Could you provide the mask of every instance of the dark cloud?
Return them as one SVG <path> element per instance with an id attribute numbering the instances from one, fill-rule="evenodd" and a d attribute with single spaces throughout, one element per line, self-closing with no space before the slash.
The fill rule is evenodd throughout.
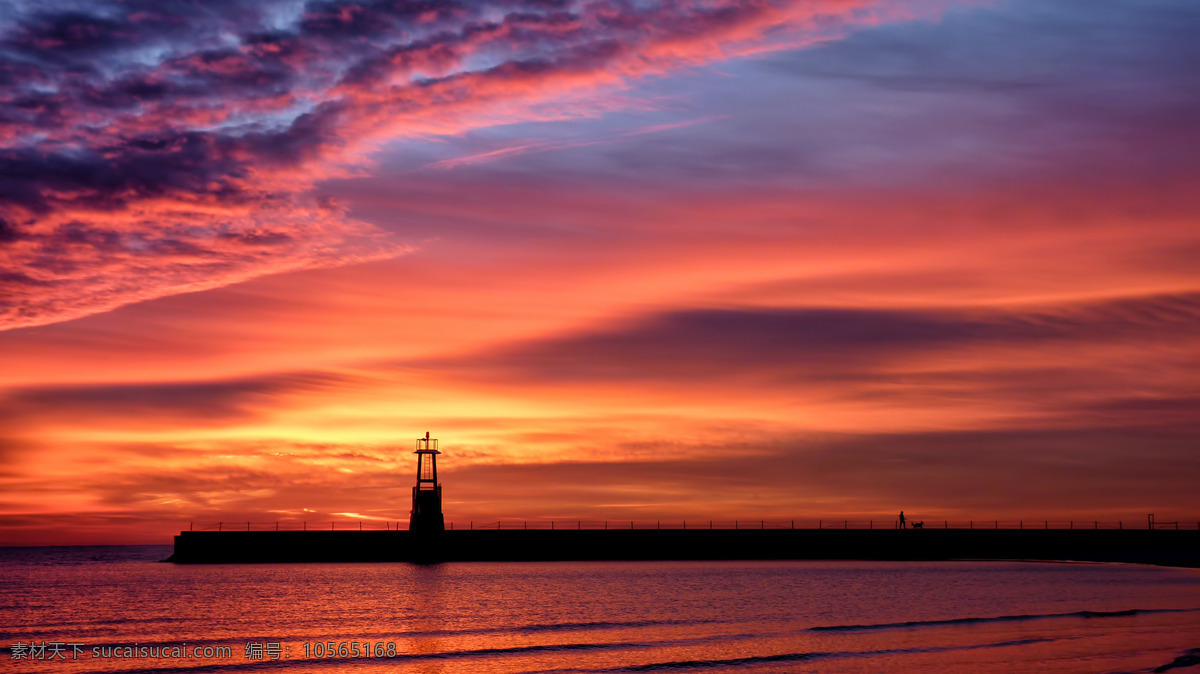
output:
<path id="1" fill-rule="evenodd" d="M 210 40 L 227 31 L 234 32 L 241 26 L 258 24 L 284 3 L 271 0 L 248 2 L 244 0 L 217 0 L 198 4 L 185 0 L 101 0 L 86 7 L 65 7 L 60 11 L 40 9 L 18 16 L 0 40 L 0 48 L 14 52 L 45 66 L 78 72 L 96 72 L 86 64 L 93 60 L 126 53 L 152 46 L 170 45 L 174 41 L 184 39 L 191 43 Z"/>
<path id="2" fill-rule="evenodd" d="M 8 221 L 0 217 L 0 245 L 12 242 L 18 239 L 20 234 L 15 225 Z"/>
<path id="3" fill-rule="evenodd" d="M 448 67 L 457 62 L 463 55 L 460 47 L 466 39 L 466 34 L 462 35 L 440 34 L 432 38 L 409 44 L 404 44 L 387 48 L 375 54 L 365 57 L 347 69 L 341 78 L 341 84 L 359 86 L 376 85 L 397 74 L 406 74 L 417 68 L 427 68 L 440 69 Z M 475 32 L 481 32 L 485 28 L 481 26 Z M 492 29 L 499 28 L 493 24 Z"/>
<path id="4" fill-rule="evenodd" d="M 246 180 L 255 166 L 272 165 L 293 166 L 312 156 L 321 147 L 336 144 L 333 130 L 342 106 L 331 102 L 298 117 L 283 128 L 234 135 L 202 131 L 167 131 L 131 136 L 120 143 L 89 149 L 47 151 L 28 147 L 0 150 L 0 204 L 6 201 L 40 214 L 84 203 L 103 208 L 120 208 L 135 200 L 171 195 L 185 195 L 190 199 L 209 197 L 226 202 L 236 202 L 247 194 Z"/>
<path id="5" fill-rule="evenodd" d="M 288 92 L 298 81 L 295 69 L 282 62 L 251 53 L 246 55 L 239 49 L 223 48 L 192 54 L 169 61 L 163 66 L 171 75 L 170 79 L 132 78 L 121 86 L 120 91 L 139 101 L 169 96 L 201 99 L 212 96 L 214 92 L 241 99 L 274 98 Z"/>
<path id="6" fill-rule="evenodd" d="M 17 272 L 0 272 L 0 283 L 9 284 L 13 286 L 47 286 L 52 284 L 33 278 L 23 273 Z M 1 302 L 0 306 L 4 306 Z"/>
<path id="7" fill-rule="evenodd" d="M 289 166 L 314 158 L 322 149 L 340 145 L 341 141 L 337 134 L 337 126 L 348 105 L 339 100 L 320 104 L 315 109 L 299 116 L 285 128 L 245 134 L 231 144 L 262 161 L 278 165 Z"/>
<path id="8" fill-rule="evenodd" d="M 407 27 L 418 21 L 425 23 L 437 22 L 472 14 L 464 4 L 450 0 L 383 0 L 372 2 L 364 2 L 352 0 L 331 0 L 327 1 L 311 1 L 306 4 L 303 17 L 299 23 L 299 29 L 304 35 L 333 36 L 344 39 L 377 38 Z"/>
<path id="9" fill-rule="evenodd" d="M 11 389 L 0 400 L 0 409 L 14 421 L 35 416 L 71 419 L 109 417 L 118 423 L 123 419 L 137 418 L 153 424 L 157 418 L 169 426 L 187 418 L 193 422 L 227 423 L 231 419 L 252 416 L 254 404 L 291 391 L 310 390 L 332 385 L 340 380 L 336 376 L 322 373 L 295 373 L 224 381 L 135 384 L 109 384 Z"/>
<path id="10" fill-rule="evenodd" d="M 6 41 L 7 45 L 25 51 L 46 54 L 71 54 L 104 52 L 135 40 L 139 37 L 136 24 L 75 11 L 66 11 L 61 13 L 36 15 L 21 26 L 21 30 Z"/>
<path id="11" fill-rule="evenodd" d="M 233 156 L 234 143 L 217 135 L 198 132 L 134 137 L 120 145 L 88 150 L 46 152 L 31 148 L 0 150 L 0 200 L 22 206 L 33 212 L 45 213 L 67 201 L 73 203 L 86 202 L 95 206 L 117 208 L 133 200 L 181 192 L 195 196 L 210 195 L 228 197 L 241 191 L 233 180 L 246 176 L 246 162 Z"/>
<path id="12" fill-rule="evenodd" d="M 100 251 L 110 252 L 122 249 L 122 235 L 117 231 L 93 227 L 78 221 L 73 221 L 57 228 L 47 239 L 45 246 L 47 250 L 56 250 L 66 246 L 81 245 L 88 246 Z"/>
<path id="13" fill-rule="evenodd" d="M 1089 419 L 1102 426 L 1145 427 L 1165 428 L 1180 427 L 1194 428 L 1200 433 L 1200 395 L 1181 396 L 1149 395 L 1131 396 L 1121 395 L 1108 399 L 1081 405 L 1078 410 L 1080 419 Z"/>
<path id="14" fill-rule="evenodd" d="M 1053 343 L 1088 345 L 1131 339 L 1145 345 L 1193 338 L 1200 333 L 1200 295 L 1167 295 L 1026 310 L 916 310 L 804 308 L 793 309 L 701 310 L 666 314 L 582 335 L 522 346 L 469 363 L 529 377 L 555 380 L 708 379 L 756 372 L 782 375 L 791 372 L 876 375 L 870 365 L 879 361 L 974 345 L 1035 346 Z"/>

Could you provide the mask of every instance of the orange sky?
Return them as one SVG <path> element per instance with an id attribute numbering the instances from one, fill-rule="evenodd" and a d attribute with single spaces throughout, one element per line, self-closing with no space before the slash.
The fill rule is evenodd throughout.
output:
<path id="1" fill-rule="evenodd" d="M 563 10 L 482 8 L 395 16 L 367 2 L 341 13 L 257 16 L 271 36 L 245 28 L 231 48 L 215 23 L 161 51 L 162 27 L 128 16 L 129 45 L 61 27 L 80 17 L 24 16 L 4 33 L 1 66 L 39 69 L 4 85 L 0 204 L 0 421 L 0 544 L 163 543 L 190 522 L 406 521 L 415 439 L 427 430 L 441 440 L 446 521 L 516 519 L 886 519 L 902 507 L 915 519 L 1197 519 L 1200 464 L 1200 210 L 1193 69 L 1200 53 L 1185 27 L 1200 25 L 1200 10 L 1121 3 L 1088 12 L 1069 2 L 764 2 L 576 3 Z M 81 74 L 61 65 L 83 57 L 108 63 L 111 74 Z M 152 66 L 130 46 L 161 49 Z"/>

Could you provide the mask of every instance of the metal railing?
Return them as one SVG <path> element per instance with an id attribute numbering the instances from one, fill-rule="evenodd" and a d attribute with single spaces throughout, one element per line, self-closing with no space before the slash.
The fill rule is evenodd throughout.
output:
<path id="1" fill-rule="evenodd" d="M 1150 524 L 1149 528 L 1153 530 L 1188 530 L 1195 529 L 1200 530 L 1200 522 L 1196 522 L 1176 521 L 1172 522 L 1153 520 Z"/>
<path id="2" fill-rule="evenodd" d="M 403 530 L 407 529 L 407 521 L 348 520 L 304 521 L 280 520 L 267 522 L 243 521 L 226 521 L 202 523 L 190 522 L 188 531 L 219 531 L 223 532 L 244 531 L 326 531 Z"/>
<path id="3" fill-rule="evenodd" d="M 1135 523 L 1122 521 L 1078 520 L 907 520 L 903 527 L 898 520 L 852 520 L 848 519 L 786 520 L 525 520 L 506 519 L 495 521 L 479 522 L 471 521 L 458 529 L 487 530 L 648 530 L 656 529 L 691 530 L 719 529 L 752 530 L 808 529 L 827 530 L 849 529 L 860 530 L 914 529 L 997 530 L 1117 530 L 1142 528 Z M 1174 529 L 1200 529 L 1200 521 L 1182 522 L 1165 522 L 1155 521 L 1152 528 L 1157 530 Z M 447 523 L 447 529 L 455 529 L 454 523 Z"/>
<path id="4" fill-rule="evenodd" d="M 607 520 L 503 519 L 491 521 L 446 522 L 446 530 L 770 530 L 805 529 L 830 530 L 946 529 L 963 530 L 1113 530 L 1135 529 L 1166 530 L 1200 530 L 1200 521 L 1165 521 L 1153 520 L 1138 523 L 1121 521 L 1075 520 L 918 520 L 908 518 L 903 528 L 898 520 L 805 519 L 801 520 Z M 325 531 L 408 530 L 408 521 L 351 520 L 313 521 L 280 520 L 268 522 L 242 521 L 226 521 L 203 523 L 189 522 L 188 531 Z"/>

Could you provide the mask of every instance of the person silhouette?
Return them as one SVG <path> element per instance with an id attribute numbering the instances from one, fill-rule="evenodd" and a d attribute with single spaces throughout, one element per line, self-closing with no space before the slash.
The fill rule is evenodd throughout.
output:
<path id="1" fill-rule="evenodd" d="M 906 528 L 906 519 L 903 511 L 901 511 L 899 515 L 899 526 L 902 530 Z"/>

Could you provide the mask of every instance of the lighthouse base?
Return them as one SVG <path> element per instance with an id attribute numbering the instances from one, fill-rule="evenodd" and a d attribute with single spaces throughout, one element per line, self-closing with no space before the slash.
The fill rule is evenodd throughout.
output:
<path id="1" fill-rule="evenodd" d="M 445 530 L 444 519 L 441 507 L 441 486 L 439 485 L 434 489 L 422 489 L 418 487 L 413 487 L 412 508 L 410 515 L 409 531 L 416 533 L 437 533 Z"/>

